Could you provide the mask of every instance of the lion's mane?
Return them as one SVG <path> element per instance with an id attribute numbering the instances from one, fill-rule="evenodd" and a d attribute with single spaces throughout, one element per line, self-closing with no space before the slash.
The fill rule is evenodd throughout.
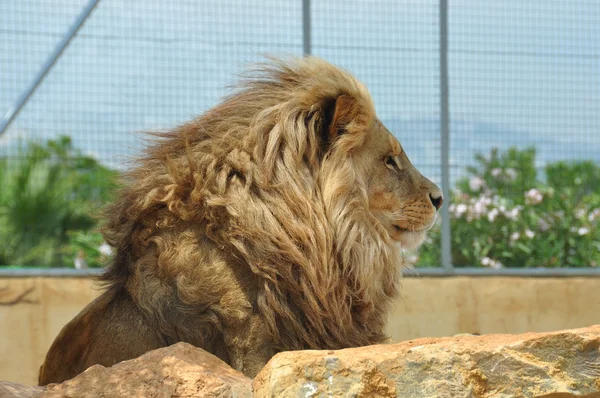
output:
<path id="1" fill-rule="evenodd" d="M 176 340 L 194 340 L 181 315 L 203 319 L 205 340 L 227 327 L 219 318 L 228 311 L 227 300 L 237 301 L 240 297 L 228 297 L 227 292 L 238 283 L 252 286 L 252 310 L 263 318 L 277 350 L 316 348 L 340 348 L 378 343 L 385 339 L 383 331 L 389 303 L 397 291 L 400 256 L 398 249 L 369 211 L 364 176 L 355 163 L 361 156 L 348 156 L 360 150 L 364 135 L 357 132 L 366 128 L 375 116 L 373 103 L 365 87 L 348 73 L 319 59 L 269 62 L 255 70 L 236 92 L 195 120 L 158 136 L 135 167 L 126 174 L 119 198 L 107 211 L 109 220 L 104 229 L 105 238 L 116 250 L 115 260 L 102 278 L 108 285 L 126 288 L 137 303 L 165 334 Z M 332 107 L 339 95 L 347 95 L 354 100 L 355 113 L 335 140 L 329 139 L 326 132 L 332 117 Z M 221 277 L 223 269 L 234 270 L 226 275 L 236 275 L 236 268 L 242 270 L 239 279 Z M 225 260 L 214 260 L 217 252 L 225 253 Z M 204 267 L 211 267 L 211 277 L 207 279 Z M 219 310 L 211 309 L 216 300 L 220 303 Z"/>

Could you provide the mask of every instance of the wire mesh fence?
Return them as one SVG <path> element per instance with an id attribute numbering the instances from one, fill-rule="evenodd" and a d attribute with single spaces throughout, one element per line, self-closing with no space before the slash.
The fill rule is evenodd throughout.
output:
<path id="1" fill-rule="evenodd" d="M 452 185 L 455 189 L 453 212 L 453 261 L 456 266 L 475 265 L 491 267 L 583 267 L 600 265 L 597 228 L 600 146 L 600 42 L 594 38 L 600 37 L 600 4 L 592 1 L 562 2 L 524 2 L 509 1 L 492 3 L 474 2 L 449 2 L 449 64 Z M 466 166 L 471 166 L 466 175 L 468 180 L 459 181 Z"/>
<path id="2" fill-rule="evenodd" d="M 201 113 L 217 103 L 247 65 L 262 60 L 263 55 L 301 55 L 307 51 L 349 69 L 367 84 L 375 101 L 379 117 L 399 138 L 416 167 L 438 184 L 448 184 L 451 258 L 443 259 L 439 224 L 419 254 L 407 254 L 407 259 L 420 267 L 438 267 L 445 261 L 457 267 L 508 268 L 596 267 L 600 262 L 600 131 L 600 4 L 594 1 L 523 2 L 516 0 L 490 3 L 473 0 L 448 1 L 378 0 L 325 1 L 321 0 L 134 1 L 102 0 L 0 139 L 5 203 L 15 203 L 8 193 L 25 189 L 7 185 L 31 156 L 26 143 L 54 140 L 67 157 L 90 155 L 102 169 L 99 175 L 120 169 L 141 148 L 140 131 L 170 128 Z M 61 1 L 31 0 L 0 3 L 0 114 L 13 107 L 88 2 L 84 0 Z M 100 247 L 102 242 L 84 230 L 82 234 L 61 230 L 61 237 L 46 262 L 56 265 L 58 255 L 66 265 L 90 247 Z M 0 264 L 40 263 L 40 257 L 29 258 L 14 254 L 38 250 L 14 241 L 3 245 Z M 443 164 L 441 141 L 444 75 L 448 85 L 449 137 L 448 164 Z M 22 221 L 16 217 L 4 223 L 22 223 L 25 231 L 42 222 L 59 222 L 48 217 Z M 15 226 L 2 226 L 4 234 L 15 237 Z M 447 16 L 447 35 L 441 29 L 442 9 Z M 442 168 L 449 168 L 449 182 L 442 181 Z M 22 238 L 29 242 L 46 242 L 43 238 Z M 17 214 L 17 208 L 7 207 L 4 214 Z M 448 61 L 445 75 L 441 69 L 444 55 Z M 32 215 L 32 208 L 21 205 L 21 211 Z M 57 139 L 62 136 L 71 137 L 68 143 Z M 37 171 L 36 178 L 48 178 Z M 439 44 L 446 39 L 446 50 Z"/>

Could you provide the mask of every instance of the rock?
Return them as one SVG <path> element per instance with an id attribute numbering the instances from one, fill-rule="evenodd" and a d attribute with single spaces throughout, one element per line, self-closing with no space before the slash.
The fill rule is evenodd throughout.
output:
<path id="1" fill-rule="evenodd" d="M 138 358 L 120 363 L 108 368 L 96 364 L 77 377 L 60 384 L 48 385 L 47 389 L 0 381 L 0 397 L 143 397 L 252 397 L 254 387 L 254 397 L 441 397 L 533 397 L 556 398 L 577 397 L 600 398 L 600 325 L 587 328 L 547 333 L 530 333 L 519 335 L 461 335 L 447 338 L 421 339 L 401 343 L 332 351 L 297 351 L 277 354 L 256 377 L 254 382 L 209 353 L 185 343 L 180 343 L 150 352 Z"/>
<path id="2" fill-rule="evenodd" d="M 252 380 L 235 370 L 219 359 L 203 350 L 186 343 L 178 343 L 174 345 L 149 352 L 137 358 L 119 363 L 109 368 L 98 365 L 94 365 L 81 374 L 72 379 L 59 384 L 48 385 L 41 397 L 144 397 L 148 398 L 163 397 L 232 397 L 239 398 L 252 396 Z"/>
<path id="3" fill-rule="evenodd" d="M 45 388 L 44 387 L 30 386 L 10 382 L 0 381 L 0 398 L 28 398 L 36 396 L 43 392 Z"/>
<path id="4" fill-rule="evenodd" d="M 330 396 L 355 397 L 543 397 L 595 397 L 600 398 L 600 325 L 586 328 L 547 333 L 531 333 L 516 335 L 463 336 L 431 339 L 420 339 L 401 343 L 332 351 L 303 351 L 278 353 L 254 379 L 254 397 L 326 397 Z"/>

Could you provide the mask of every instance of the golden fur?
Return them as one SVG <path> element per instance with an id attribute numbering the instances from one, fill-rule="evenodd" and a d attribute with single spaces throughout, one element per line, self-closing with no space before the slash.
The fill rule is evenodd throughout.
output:
<path id="1" fill-rule="evenodd" d="M 335 349 L 384 342 L 383 330 L 390 302 L 397 292 L 402 246 L 413 248 L 420 244 L 442 200 L 440 190 L 411 166 L 399 143 L 376 118 L 374 106 L 366 88 L 347 72 L 316 58 L 266 63 L 241 86 L 240 90 L 197 119 L 160 136 L 128 174 L 118 200 L 108 209 L 105 240 L 116 249 L 116 258 L 103 277 L 109 289 L 64 328 L 49 351 L 40 372 L 40 385 L 65 380 L 98 363 L 107 366 L 158 347 L 184 340 L 209 351 L 253 377 L 276 351 L 306 349 Z"/>

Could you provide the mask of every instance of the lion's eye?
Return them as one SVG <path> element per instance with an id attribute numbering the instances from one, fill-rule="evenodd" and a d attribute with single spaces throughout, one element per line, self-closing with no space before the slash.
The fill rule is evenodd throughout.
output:
<path id="1" fill-rule="evenodd" d="M 387 156 L 385 161 L 386 165 L 386 167 L 390 168 L 392 170 L 399 170 L 399 166 L 395 157 L 391 156 Z"/>

